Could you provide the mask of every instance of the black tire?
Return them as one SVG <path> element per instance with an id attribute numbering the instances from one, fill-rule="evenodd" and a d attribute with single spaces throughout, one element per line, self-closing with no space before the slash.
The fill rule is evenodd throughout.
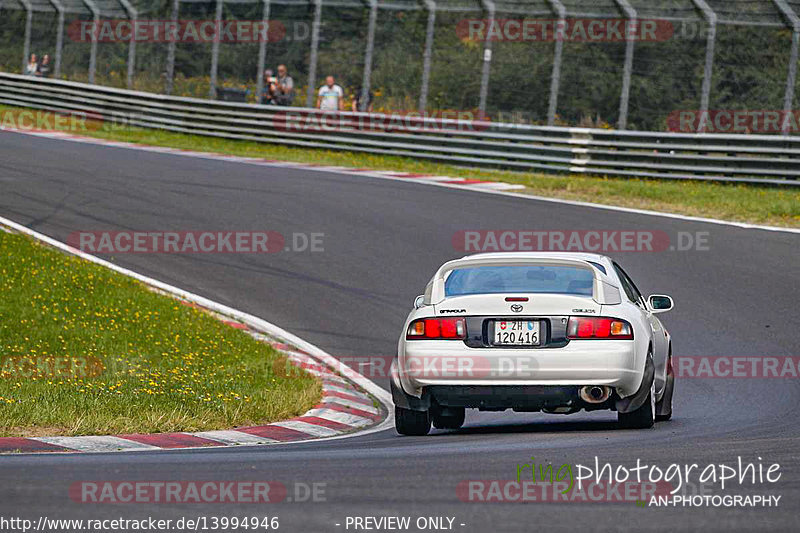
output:
<path id="1" fill-rule="evenodd" d="M 666 380 L 665 389 L 661 399 L 657 401 L 655 420 L 658 422 L 670 420 L 672 415 L 672 403 L 674 388 L 674 376 L 670 371 L 667 375 Z M 671 355 L 670 355 L 668 365 L 671 369 Z"/>
<path id="2" fill-rule="evenodd" d="M 618 422 L 623 428 L 630 429 L 645 429 L 653 427 L 655 420 L 655 415 L 656 409 L 655 402 L 654 379 L 650 385 L 650 390 L 647 397 L 641 407 L 629 413 L 618 413 Z"/>
<path id="3" fill-rule="evenodd" d="M 463 426 L 465 419 L 465 408 L 448 408 L 448 414 L 444 415 L 440 413 L 433 413 L 432 420 L 433 426 L 438 429 L 458 429 Z"/>
<path id="4" fill-rule="evenodd" d="M 423 436 L 429 433 L 431 425 L 431 418 L 428 411 L 415 411 L 395 406 L 395 424 L 396 430 L 400 435 L 419 436 Z"/>

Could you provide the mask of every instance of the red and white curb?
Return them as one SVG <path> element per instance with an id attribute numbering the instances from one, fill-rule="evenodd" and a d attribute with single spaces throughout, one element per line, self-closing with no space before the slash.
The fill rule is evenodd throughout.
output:
<path id="1" fill-rule="evenodd" d="M 345 167 L 283 161 L 251 157 L 246 157 L 157 146 L 100 139 L 72 134 L 59 131 L 25 130 L 10 128 L 0 128 L 12 132 L 106 146 L 120 148 L 134 149 L 146 151 L 225 161 L 269 166 L 274 167 L 300 168 L 312 170 L 403 180 L 410 180 L 448 185 L 482 189 L 502 190 L 525 189 L 524 185 L 518 185 L 505 183 L 455 177 L 403 172 L 385 171 L 364 168 L 360 169 Z"/>
<path id="2" fill-rule="evenodd" d="M 275 349 L 285 355 L 293 365 L 319 378 L 322 382 L 323 394 L 319 404 L 300 416 L 287 420 L 263 425 L 211 431 L 95 436 L 0 437 L 0 453 L 61 452 L 104 452 L 199 448 L 230 446 L 281 444 L 318 439 L 342 438 L 385 430 L 393 427 L 393 404 L 389 393 L 319 348 L 266 321 L 134 272 L 76 249 L 0 216 L 0 228 L 28 235 L 63 251 L 83 258 L 139 280 L 155 290 L 176 298 L 188 305 L 208 311 L 230 326 L 245 331 L 257 340 L 270 343 Z"/>

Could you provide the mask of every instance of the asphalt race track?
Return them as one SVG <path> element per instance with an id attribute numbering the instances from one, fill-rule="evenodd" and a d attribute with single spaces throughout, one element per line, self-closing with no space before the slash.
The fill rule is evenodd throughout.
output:
<path id="1" fill-rule="evenodd" d="M 462 229 L 613 230 L 661 230 L 670 234 L 708 232 L 708 250 L 610 254 L 624 266 L 645 293 L 666 293 L 674 297 L 677 309 L 662 318 L 672 335 L 675 356 L 800 356 L 800 235 L 569 205 L 403 182 L 304 170 L 265 167 L 61 141 L 0 132 L 0 214 L 61 241 L 80 230 L 272 230 L 284 233 L 324 233 L 324 251 L 265 254 L 131 254 L 114 256 L 115 263 L 266 319 L 339 356 L 392 356 L 409 307 L 438 265 L 463 253 L 453 249 L 452 235 Z M 800 520 L 800 381 L 790 379 L 682 379 L 677 382 L 674 419 L 651 430 L 619 430 L 614 413 L 559 415 L 469 412 L 463 431 L 434 431 L 427 438 L 399 437 L 393 430 L 350 439 L 285 446 L 184 451 L 0 457 L 0 514 L 6 516 L 80 518 L 278 515 L 282 532 L 344 532 L 347 516 L 451 516 L 456 531 L 608 531 L 613 530 L 796 531 Z M 746 462 L 780 463 L 782 478 L 775 484 L 726 488 L 726 493 L 781 495 L 778 508 L 638 507 L 631 503 L 489 503 L 460 501 L 455 489 L 465 480 L 511 480 L 532 455 L 538 463 L 593 465 L 595 456 L 604 464 L 634 466 L 637 459 L 665 468 L 671 464 L 735 464 L 739 456 Z M 256 505 L 80 504 L 68 498 L 69 485 L 80 480 L 168 480 L 278 480 L 286 485 L 324 483 L 326 501 Z"/>

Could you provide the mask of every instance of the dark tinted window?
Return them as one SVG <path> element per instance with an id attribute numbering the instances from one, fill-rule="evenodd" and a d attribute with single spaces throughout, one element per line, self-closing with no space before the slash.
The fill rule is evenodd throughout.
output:
<path id="1" fill-rule="evenodd" d="M 630 301 L 641 305 L 643 298 L 640 292 L 630 278 L 620 266 L 615 262 L 613 265 L 621 281 L 624 290 Z"/>
<path id="2" fill-rule="evenodd" d="M 593 272 L 584 268 L 557 266 L 494 266 L 490 267 L 476 267 L 453 270 L 445 282 L 445 296 L 496 293 L 550 293 L 589 296 L 593 295 Z"/>

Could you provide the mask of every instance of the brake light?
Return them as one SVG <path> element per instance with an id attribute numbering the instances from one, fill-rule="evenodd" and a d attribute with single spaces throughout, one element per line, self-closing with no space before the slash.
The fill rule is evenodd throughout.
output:
<path id="1" fill-rule="evenodd" d="M 572 339 L 603 339 L 607 338 L 624 340 L 627 339 L 633 339 L 633 331 L 631 325 L 627 322 L 620 319 L 601 317 L 570 317 L 567 326 L 567 338 Z"/>
<path id="2" fill-rule="evenodd" d="M 466 330 L 464 318 L 450 317 L 445 318 L 428 318 L 415 320 L 408 326 L 406 339 L 462 339 L 466 338 Z"/>

